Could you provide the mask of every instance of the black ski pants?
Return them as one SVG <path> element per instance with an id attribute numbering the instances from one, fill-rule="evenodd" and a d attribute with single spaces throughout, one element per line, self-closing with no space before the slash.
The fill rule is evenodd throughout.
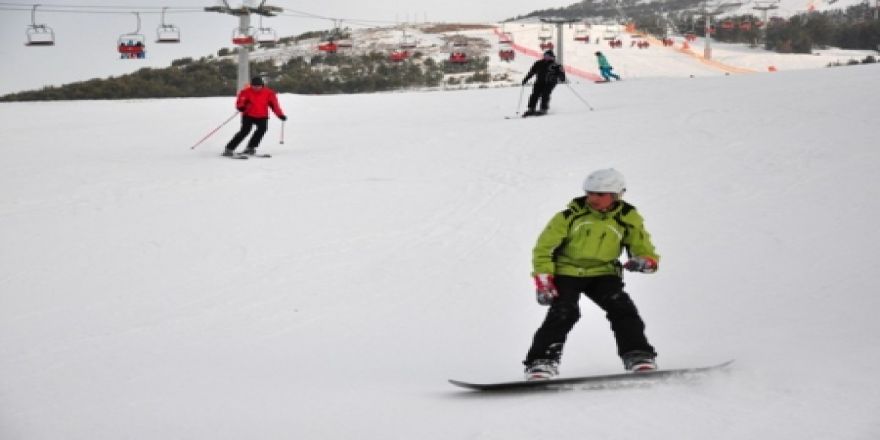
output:
<path id="1" fill-rule="evenodd" d="M 535 83 L 528 101 L 528 108 L 533 111 L 535 110 L 539 100 L 540 100 L 540 110 L 545 111 L 549 109 L 550 96 L 556 85 L 555 83 L 551 84 L 545 83 Z"/>
<path id="2" fill-rule="evenodd" d="M 629 295 L 623 289 L 624 284 L 620 276 L 608 275 L 609 276 L 585 277 L 557 276 L 555 280 L 559 295 L 551 305 L 543 323 L 534 336 L 533 342 L 524 362 L 527 366 L 532 361 L 538 359 L 549 359 L 559 361 L 568 334 L 581 316 L 578 301 L 583 293 L 605 311 L 616 341 L 619 356 L 634 350 L 657 354 L 645 336 L 645 325 Z"/>
<path id="3" fill-rule="evenodd" d="M 242 141 L 250 132 L 253 127 L 256 126 L 256 130 L 250 139 L 247 145 L 247 149 L 256 149 L 259 145 L 263 136 L 267 130 L 268 124 L 268 118 L 255 118 L 243 115 L 239 132 L 232 138 L 225 148 L 228 150 L 235 150 Z"/>

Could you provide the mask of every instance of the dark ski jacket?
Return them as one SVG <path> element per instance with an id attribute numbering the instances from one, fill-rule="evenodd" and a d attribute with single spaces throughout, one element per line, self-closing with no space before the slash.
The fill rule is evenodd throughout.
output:
<path id="1" fill-rule="evenodd" d="M 275 91 L 265 86 L 258 90 L 251 87 L 247 86 L 238 94 L 236 102 L 236 108 L 240 110 L 246 116 L 257 119 L 268 119 L 270 108 L 279 117 L 284 116 L 284 113 L 280 106 Z"/>
<path id="2" fill-rule="evenodd" d="M 541 59 L 534 63 L 524 80 L 523 83 L 527 82 L 532 76 L 535 76 L 535 84 L 548 85 L 552 84 L 554 85 L 561 81 L 564 82 L 566 78 L 564 70 L 561 65 L 555 62 L 555 60 L 547 60 Z"/>

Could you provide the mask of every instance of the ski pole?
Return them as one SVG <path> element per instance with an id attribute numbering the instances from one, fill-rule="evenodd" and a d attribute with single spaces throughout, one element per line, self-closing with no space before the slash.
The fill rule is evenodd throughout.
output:
<path id="1" fill-rule="evenodd" d="M 284 144 L 284 131 L 286 123 L 286 121 L 282 121 L 281 131 L 280 136 L 280 144 Z"/>
<path id="2" fill-rule="evenodd" d="M 581 95 L 577 93 L 571 85 L 567 82 L 565 83 L 575 96 L 579 99 L 592 111 L 594 111 L 594 109 Z"/>
<path id="3" fill-rule="evenodd" d="M 518 102 L 515 115 L 519 115 L 520 114 L 519 110 L 521 107 L 522 100 L 524 95 L 525 85 L 524 83 L 521 88 L 521 92 L 520 93 Z"/>
<path id="4" fill-rule="evenodd" d="M 236 116 L 240 113 L 237 111 L 219 126 L 209 133 L 190 148 L 194 149 L 203 142 L 211 136 L 218 131 L 229 122 Z"/>

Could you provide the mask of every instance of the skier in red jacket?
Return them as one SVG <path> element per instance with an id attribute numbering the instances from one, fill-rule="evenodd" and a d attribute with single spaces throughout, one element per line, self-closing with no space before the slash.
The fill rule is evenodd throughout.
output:
<path id="1" fill-rule="evenodd" d="M 241 128 L 226 146 L 222 156 L 233 156 L 236 148 L 250 132 L 253 126 L 258 127 L 250 139 L 244 152 L 245 155 L 254 155 L 261 140 L 267 129 L 270 108 L 277 117 L 283 121 L 287 119 L 278 102 L 275 91 L 265 86 L 264 82 L 261 77 L 257 76 L 250 81 L 250 86 L 244 88 L 237 96 L 236 107 L 242 114 L 242 121 Z"/>

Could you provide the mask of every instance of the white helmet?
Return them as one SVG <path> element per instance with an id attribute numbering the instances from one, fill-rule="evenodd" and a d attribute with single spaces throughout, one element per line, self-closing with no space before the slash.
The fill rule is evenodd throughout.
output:
<path id="1" fill-rule="evenodd" d="M 590 192 L 609 193 L 613 193 L 620 196 L 625 190 L 626 186 L 624 176 L 618 171 L 612 168 L 595 171 L 588 175 L 584 182 L 583 187 L 584 191 Z"/>

